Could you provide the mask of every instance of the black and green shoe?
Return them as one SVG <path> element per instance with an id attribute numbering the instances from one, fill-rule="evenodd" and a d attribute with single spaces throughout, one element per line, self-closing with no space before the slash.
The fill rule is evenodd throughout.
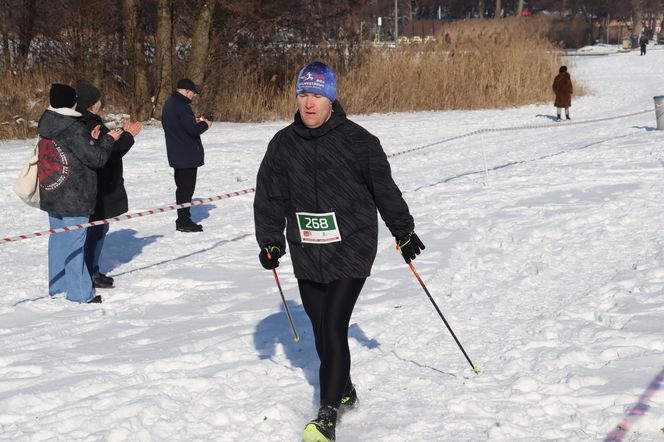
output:
<path id="1" fill-rule="evenodd" d="M 353 409 L 359 407 L 359 401 L 355 387 L 352 385 L 349 387 L 351 388 L 349 392 L 344 392 L 340 403 L 342 407 L 349 409 Z"/>
<path id="2" fill-rule="evenodd" d="M 303 434 L 303 442 L 331 442 L 335 441 L 335 430 L 337 418 L 337 409 L 329 405 L 327 406 L 323 406 L 319 409 L 317 418 L 308 423 L 305 428 Z"/>

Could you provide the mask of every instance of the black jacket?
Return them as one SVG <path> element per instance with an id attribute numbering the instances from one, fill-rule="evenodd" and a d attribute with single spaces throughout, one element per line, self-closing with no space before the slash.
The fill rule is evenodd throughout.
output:
<path id="1" fill-rule="evenodd" d="M 40 208 L 45 211 L 65 216 L 88 216 L 94 211 L 97 191 L 97 174 L 95 169 L 100 168 L 105 164 L 111 153 L 114 141 L 110 135 L 100 135 L 98 142 L 92 139 L 89 131 L 81 118 L 62 114 L 50 108 L 41 116 L 38 126 L 38 132 L 41 138 L 39 145 L 39 161 L 38 165 L 40 189 Z"/>
<path id="2" fill-rule="evenodd" d="M 169 165 L 174 168 L 193 168 L 202 166 L 204 162 L 204 151 L 200 136 L 209 128 L 206 122 L 197 123 L 191 105 L 191 100 L 176 91 L 164 103 L 162 114 L 162 127 L 164 128 Z"/>
<path id="3" fill-rule="evenodd" d="M 97 195 L 95 208 L 90 220 L 96 221 L 120 215 L 128 211 L 128 199 L 124 185 L 123 172 L 123 165 L 122 158 L 130 149 L 134 143 L 134 137 L 128 132 L 123 132 L 120 137 L 114 144 L 112 153 L 108 161 L 101 169 L 97 170 Z M 91 130 L 97 125 L 101 125 L 101 134 L 104 135 L 110 131 L 103 123 L 101 117 L 86 110 L 82 112 L 82 117 L 88 129 Z"/>
<path id="4" fill-rule="evenodd" d="M 285 251 L 284 228 L 289 246 L 296 278 L 325 283 L 344 278 L 361 278 L 369 276 L 376 253 L 378 228 L 376 208 L 394 237 L 398 237 L 413 231 L 414 224 L 407 205 L 392 178 L 389 163 L 378 139 L 363 128 L 347 118 L 339 102 L 333 104 L 333 117 L 317 129 L 306 128 L 297 112 L 293 123 L 276 134 L 269 144 L 258 173 L 254 206 L 254 215 L 257 241 L 261 249 L 268 244 L 279 244 Z M 302 244 L 295 212 L 325 213 L 334 211 L 336 215 L 342 241 L 326 244 Z"/>

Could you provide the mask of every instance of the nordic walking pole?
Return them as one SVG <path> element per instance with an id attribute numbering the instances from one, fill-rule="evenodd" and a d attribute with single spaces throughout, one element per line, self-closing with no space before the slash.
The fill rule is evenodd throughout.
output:
<path id="1" fill-rule="evenodd" d="M 423 281 L 411 261 L 408 264 L 410 268 L 426 294 L 438 313 L 460 349 L 475 373 L 479 375 L 479 367 L 476 367 L 472 362 L 466 352 L 448 323 L 445 318 L 441 311 L 432 297 Z"/>
<path id="2" fill-rule="evenodd" d="M 283 304 L 289 321 L 291 327 L 295 342 L 299 342 L 299 336 L 295 327 L 294 322 L 291 315 L 290 310 L 285 299 L 276 270 L 277 269 L 272 269 L 273 273 L 278 289 L 280 293 Z M 272 259 L 271 255 L 268 251 L 267 255 L 268 259 Z"/>

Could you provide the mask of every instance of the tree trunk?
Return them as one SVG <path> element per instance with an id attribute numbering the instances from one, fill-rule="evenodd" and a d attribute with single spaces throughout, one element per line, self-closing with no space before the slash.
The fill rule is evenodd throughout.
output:
<path id="1" fill-rule="evenodd" d="M 126 26 L 125 38 L 126 36 L 127 72 L 130 98 L 129 103 L 129 111 L 130 115 L 133 120 L 142 121 L 148 118 L 152 111 L 152 107 L 149 95 L 145 65 L 145 60 L 144 39 L 142 34 L 138 25 L 138 8 L 135 0 L 123 0 L 123 9 Z"/>
<path id="2" fill-rule="evenodd" d="M 502 4 L 501 0 L 496 0 L 495 5 L 495 9 L 494 18 L 501 18 L 501 14 Z"/>
<path id="3" fill-rule="evenodd" d="M 156 53 L 154 70 L 155 80 L 155 90 L 154 94 L 155 100 L 155 104 L 152 117 L 161 118 L 161 111 L 164 103 L 172 91 L 173 85 L 172 73 L 173 43 L 173 0 L 159 0 L 157 13 L 158 15 L 157 21 L 156 42 L 155 40 Z"/>
<path id="4" fill-rule="evenodd" d="M 642 22 L 643 18 L 643 12 L 642 5 L 640 0 L 632 0 L 633 12 L 632 19 L 633 21 L 632 34 L 638 37 L 641 35 L 643 26 Z"/>
<path id="5" fill-rule="evenodd" d="M 12 67 L 11 59 L 12 59 L 10 51 L 9 38 L 9 8 L 6 0 L 0 0 L 0 33 L 2 40 L 0 49 L 2 52 L 2 64 L 1 68 L 10 72 Z"/>
<path id="6" fill-rule="evenodd" d="M 478 3 L 479 14 L 479 18 L 484 18 L 485 14 L 485 0 L 479 0 Z"/>
<path id="7" fill-rule="evenodd" d="M 523 9 L 524 0 L 520 0 L 518 1 L 517 16 L 521 16 Z"/>
<path id="8" fill-rule="evenodd" d="M 28 56 L 31 44 L 34 34 L 34 24 L 36 13 L 36 0 L 24 0 L 22 9 L 20 12 L 20 25 L 18 28 L 18 40 L 17 63 L 22 66 L 21 70 L 27 66 Z"/>
<path id="9" fill-rule="evenodd" d="M 211 0 L 203 0 L 200 4 L 195 20 L 192 35 L 191 49 L 189 63 L 187 67 L 187 76 L 200 88 L 204 80 L 208 57 L 209 39 L 210 28 L 215 6 L 215 1 Z"/>

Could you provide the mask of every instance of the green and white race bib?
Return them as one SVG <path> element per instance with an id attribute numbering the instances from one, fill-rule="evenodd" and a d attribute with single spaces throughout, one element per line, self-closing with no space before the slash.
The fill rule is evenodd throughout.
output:
<path id="1" fill-rule="evenodd" d="M 335 212 L 323 213 L 318 213 L 296 212 L 296 215 L 302 243 L 317 244 L 323 244 L 342 241 L 336 219 Z"/>

